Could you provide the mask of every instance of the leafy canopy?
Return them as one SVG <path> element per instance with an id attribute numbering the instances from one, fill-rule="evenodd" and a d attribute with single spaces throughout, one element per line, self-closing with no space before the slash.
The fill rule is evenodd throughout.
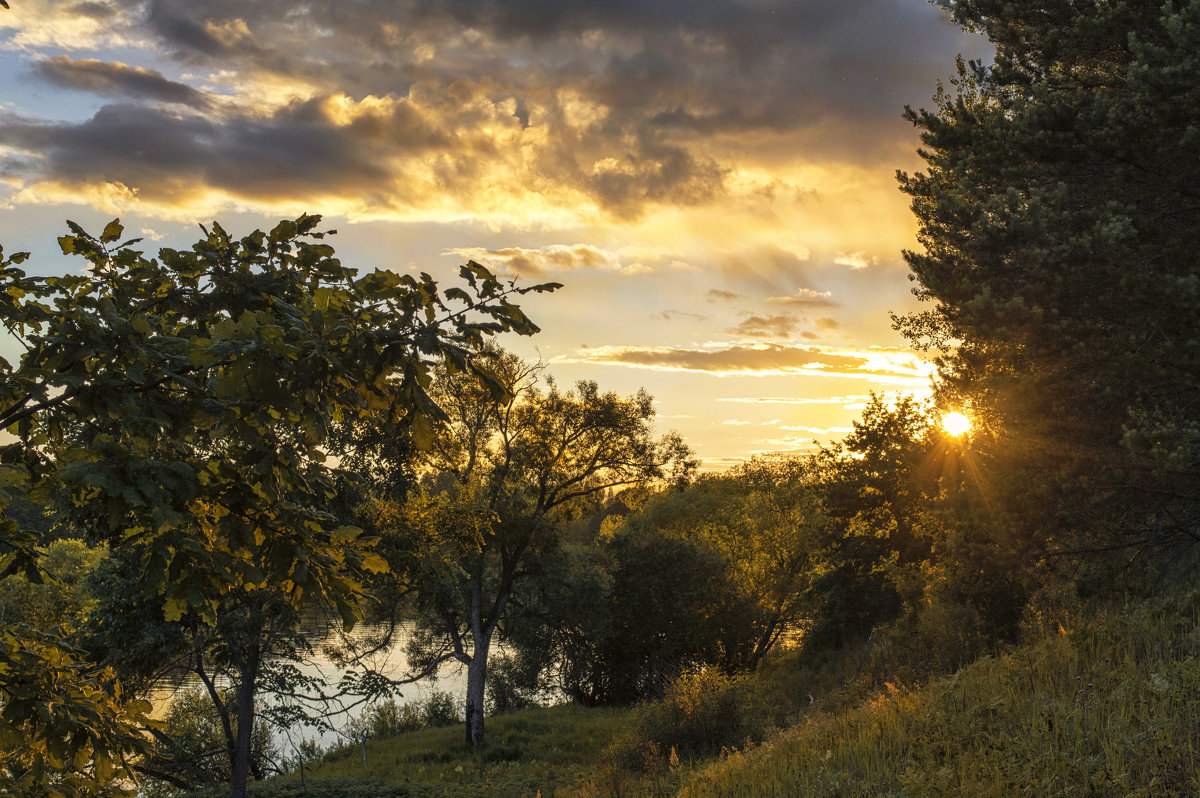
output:
<path id="1" fill-rule="evenodd" d="M 0 425 L 13 437 L 0 450 L 0 575 L 21 571 L 36 580 L 35 534 L 3 512 L 17 498 L 47 505 L 60 486 L 88 519 L 93 536 L 140 557 L 141 591 L 161 598 L 167 620 L 190 617 L 211 626 L 224 598 L 279 590 L 296 610 L 315 600 L 336 607 L 348 627 L 360 616 L 358 573 L 387 568 L 368 537 L 322 510 L 334 489 L 323 446 L 332 423 L 396 408 L 392 423 L 426 440 L 437 409 L 426 391 L 435 363 L 500 387 L 469 353 L 499 331 L 533 334 L 538 329 L 510 300 L 527 291 L 553 290 L 553 284 L 521 288 L 503 284 L 474 261 L 460 268 L 462 284 L 442 291 L 432 277 L 377 270 L 361 275 L 336 259 L 316 216 L 305 215 L 235 240 L 216 222 L 190 250 L 162 249 L 156 259 L 143 256 L 115 219 L 96 237 L 70 222 L 71 234 L 58 239 L 62 250 L 87 261 L 82 274 L 31 278 L 20 268 L 28 253 L 0 256 L 0 310 L 7 329 L 25 350 L 17 364 L 0 361 Z M 62 754 L 54 745 L 65 733 L 44 698 L 27 706 L 11 698 L 4 709 L 14 732 L 32 739 L 30 761 L 54 751 L 54 763 L 94 762 L 93 773 L 103 781 L 105 752 L 72 742 Z M 28 657 L 58 658 L 82 697 L 107 677 L 78 665 L 57 643 L 14 633 L 3 637 L 8 666 L 0 670 L 0 689 L 20 684 Z M 76 706 L 93 712 L 96 728 L 124 728 L 112 706 Z M 119 696 L 105 687 L 110 704 Z"/>

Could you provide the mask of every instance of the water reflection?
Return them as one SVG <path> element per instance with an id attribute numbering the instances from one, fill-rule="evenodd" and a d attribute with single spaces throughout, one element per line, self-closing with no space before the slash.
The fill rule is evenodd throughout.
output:
<path id="1" fill-rule="evenodd" d="M 336 693 L 338 684 L 350 672 L 360 673 L 366 668 L 386 678 L 399 681 L 407 676 L 409 669 L 405 649 L 413 631 L 412 624 L 402 624 L 392 630 L 388 624 L 361 624 L 346 636 L 338 625 L 315 616 L 306 619 L 303 630 L 314 651 L 304 662 L 290 662 L 304 677 L 318 679 L 326 686 L 325 694 Z M 328 730 L 298 724 L 288 730 L 273 729 L 273 737 L 280 754 L 285 757 L 294 757 L 302 741 L 311 741 L 322 747 L 347 742 L 342 730 L 367 709 L 360 696 L 350 695 L 328 701 L 325 710 L 320 709 L 320 702 L 313 702 L 305 711 L 311 717 L 323 712 L 328 716 Z M 466 679 L 465 667 L 453 662 L 442 666 L 435 677 L 402 686 L 395 699 L 400 705 L 425 700 L 436 691 L 449 693 L 457 698 L 465 693 Z M 177 695 L 191 691 L 204 691 L 203 685 L 195 673 L 181 673 L 159 682 L 148 696 L 153 705 L 153 717 L 163 719 Z M 344 652 L 348 642 L 360 649 L 375 649 L 350 668 L 344 665 Z M 279 699 L 260 693 L 259 709 L 269 708 Z M 230 687 L 229 680 L 220 676 L 214 683 L 218 689 Z M 377 645 L 390 631 L 392 635 L 388 645 Z"/>

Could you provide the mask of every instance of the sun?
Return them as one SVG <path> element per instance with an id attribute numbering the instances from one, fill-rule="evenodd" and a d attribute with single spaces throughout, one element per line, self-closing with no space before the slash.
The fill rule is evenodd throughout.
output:
<path id="1" fill-rule="evenodd" d="M 965 414 L 958 412 L 950 412 L 943 415 L 941 421 L 942 428 L 950 435 L 956 437 L 963 436 L 971 430 L 971 421 Z"/>

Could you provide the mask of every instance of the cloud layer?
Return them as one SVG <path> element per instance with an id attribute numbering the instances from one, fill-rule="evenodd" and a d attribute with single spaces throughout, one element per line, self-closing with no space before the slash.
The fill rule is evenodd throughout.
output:
<path id="1" fill-rule="evenodd" d="M 561 280 L 564 290 L 523 303 L 544 331 L 534 342 L 505 342 L 526 357 L 544 357 L 564 383 L 601 377 L 620 391 L 648 387 L 662 411 L 711 463 L 728 463 L 750 451 L 807 446 L 802 433 L 841 432 L 871 390 L 926 391 L 929 368 L 908 351 L 871 345 L 897 342 L 885 315 L 911 300 L 898 252 L 912 245 L 913 220 L 894 182 L 895 168 L 916 168 L 917 133 L 901 117 L 903 105 L 925 103 L 960 51 L 979 57 L 979 47 L 924 0 L 368 0 L 21 0 L 0 17 L 0 208 L 13 227 L 48 228 L 51 218 L 120 217 L 163 246 L 189 246 L 197 219 L 221 218 L 247 230 L 307 211 L 323 213 L 342 231 L 336 246 L 348 263 L 434 270 L 472 258 L 512 277 Z M 729 419 L 716 386 L 740 392 L 739 419 Z"/>
<path id="2" fill-rule="evenodd" d="M 750 191 L 805 193 L 805 186 L 779 178 L 757 178 L 801 152 L 806 160 L 859 161 L 892 153 L 902 102 L 926 97 L 960 34 L 920 2 L 849 0 L 605 2 L 522 0 L 301 3 L 282 0 L 96 0 L 71 4 L 31 0 L 0 16 L 0 44 L 25 53 L 32 74 L 57 86 L 93 93 L 105 102 L 88 120 L 65 121 L 10 113 L 0 117 L 0 146 L 7 150 L 6 177 L 23 182 L 27 198 L 118 186 L 149 207 L 167 210 L 221 202 L 268 208 L 299 201 L 364 216 L 416 219 L 493 217 L 509 223 L 570 215 L 582 219 L 636 220 L 655 207 L 708 206 Z M 135 47 L 145 50 L 147 63 L 77 56 L 78 52 Z"/>
<path id="3" fill-rule="evenodd" d="M 562 357 L 561 361 L 622 365 L 657 370 L 702 372 L 714 375 L 774 375 L 797 374 L 869 380 L 879 384 L 908 386 L 913 389 L 927 389 L 932 371 L 930 366 L 908 350 L 876 348 L 863 351 L 773 344 L 735 344 L 696 348 L 668 347 L 599 347 L 583 350 L 573 357 Z"/>

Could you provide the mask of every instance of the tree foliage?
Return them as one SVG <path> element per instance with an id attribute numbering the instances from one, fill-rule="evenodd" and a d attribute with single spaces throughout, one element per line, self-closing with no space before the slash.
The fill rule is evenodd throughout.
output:
<path id="1" fill-rule="evenodd" d="M 893 620 L 904 612 L 905 600 L 898 583 L 900 569 L 911 568 L 929 559 L 938 530 L 933 504 L 942 488 L 939 482 L 951 452 L 942 445 L 931 409 L 909 397 L 900 397 L 892 408 L 881 397 L 874 394 L 850 434 L 842 441 L 821 450 L 813 466 L 830 521 L 823 543 L 826 566 L 816 585 L 823 597 L 812 634 L 818 643 L 841 646 L 846 640 L 864 636 L 880 623 Z"/>
<path id="2" fill-rule="evenodd" d="M 1002 514 L 996 511 L 994 482 L 982 476 L 989 471 L 987 456 L 970 434 L 960 438 L 943 430 L 934 406 L 902 395 L 892 405 L 874 394 L 845 439 L 820 451 L 813 461 L 814 480 L 823 499 L 828 521 L 821 546 L 825 557 L 813 589 L 821 596 L 805 643 L 812 647 L 840 647 L 895 621 L 913 622 L 936 606 L 939 612 L 950 607 L 970 624 L 961 632 L 981 649 L 1017 635 L 1027 593 L 1028 548 L 1010 536 Z"/>
<path id="3" fill-rule="evenodd" d="M 1200 4 L 1180 0 L 1164 3 L 1094 0 L 1053 4 L 1005 0 L 956 0 L 943 3 L 957 23 L 986 35 L 997 48 L 993 65 L 960 62 L 953 88 L 939 91 L 934 109 L 906 113 L 922 134 L 926 172 L 899 176 L 919 222 L 920 252 L 906 252 L 921 298 L 933 303 L 929 310 L 898 320 L 898 326 L 917 344 L 939 348 L 939 401 L 972 411 L 980 436 L 992 436 L 992 453 L 1012 477 L 1001 489 L 1010 523 L 1023 523 L 1046 550 L 1191 540 L 1196 533 L 1200 439 L 1194 388 L 1200 373 L 1200 167 L 1193 153 L 1200 139 Z M 1062 536 L 1068 527 L 1089 529 L 1083 542 Z"/>
<path id="4" fill-rule="evenodd" d="M 539 386 L 540 368 L 495 351 L 491 357 L 500 392 L 447 368 L 440 373 L 430 392 L 448 416 L 420 465 L 425 490 L 409 499 L 406 522 L 425 538 L 440 541 L 415 567 L 423 636 L 417 637 L 413 658 L 429 667 L 452 658 L 468 666 L 466 706 L 467 741 L 474 746 L 482 742 L 486 671 L 494 634 L 510 615 L 510 601 L 522 602 L 522 584 L 557 538 L 557 530 L 579 503 L 613 489 L 660 480 L 678 482 L 686 480 L 696 464 L 677 435 L 653 438 L 653 401 L 644 391 L 629 399 L 600 391 L 594 382 L 579 382 L 573 391 L 562 391 L 552 382 Z"/>
<path id="5" fill-rule="evenodd" d="M 497 331 L 537 332 L 511 298 L 528 290 L 551 290 L 552 284 L 519 289 L 501 284 L 483 267 L 470 261 L 459 271 L 464 284 L 442 291 L 432 278 L 378 270 L 361 275 L 337 260 L 315 216 L 305 216 L 235 240 L 216 222 L 190 251 L 162 249 L 153 260 L 134 249 L 115 220 L 96 238 L 75 224 L 59 241 L 62 250 L 87 261 L 83 274 L 31 279 L 20 268 L 25 252 L 3 260 L 0 306 L 8 330 L 26 349 L 18 365 L 0 362 L 0 424 L 18 440 L 0 449 L 0 494 L 4 507 L 17 497 L 45 503 L 60 484 L 88 517 L 92 536 L 137 559 L 139 591 L 161 603 L 164 621 L 216 626 L 222 608 L 238 603 L 251 625 L 278 599 L 297 611 L 311 603 L 327 603 L 351 626 L 361 615 L 359 574 L 387 568 L 370 538 L 324 509 L 335 488 L 324 447 L 331 424 L 398 406 L 393 422 L 427 437 L 436 407 L 426 391 L 434 364 L 445 360 L 462 373 L 491 380 L 469 354 Z M 249 628 L 230 650 L 238 673 L 234 794 L 243 792 L 261 653 Z M 4 515 L 4 573 L 23 570 L 36 578 L 32 534 Z M 5 709 L 16 714 L 19 704 L 10 698 Z"/>
<path id="6" fill-rule="evenodd" d="M 632 512 L 621 500 L 633 501 L 628 494 L 612 499 L 613 515 L 606 519 L 597 540 L 564 547 L 539 575 L 510 642 L 514 672 L 522 677 L 527 691 L 541 680 L 584 704 L 627 703 L 661 697 L 668 684 L 689 668 L 711 666 L 730 674 L 753 669 L 780 639 L 801 634 L 821 604 L 814 586 L 824 568 L 828 521 L 811 464 L 798 458 L 757 458 L 725 473 L 702 475 L 686 488 L 661 491 Z"/>

